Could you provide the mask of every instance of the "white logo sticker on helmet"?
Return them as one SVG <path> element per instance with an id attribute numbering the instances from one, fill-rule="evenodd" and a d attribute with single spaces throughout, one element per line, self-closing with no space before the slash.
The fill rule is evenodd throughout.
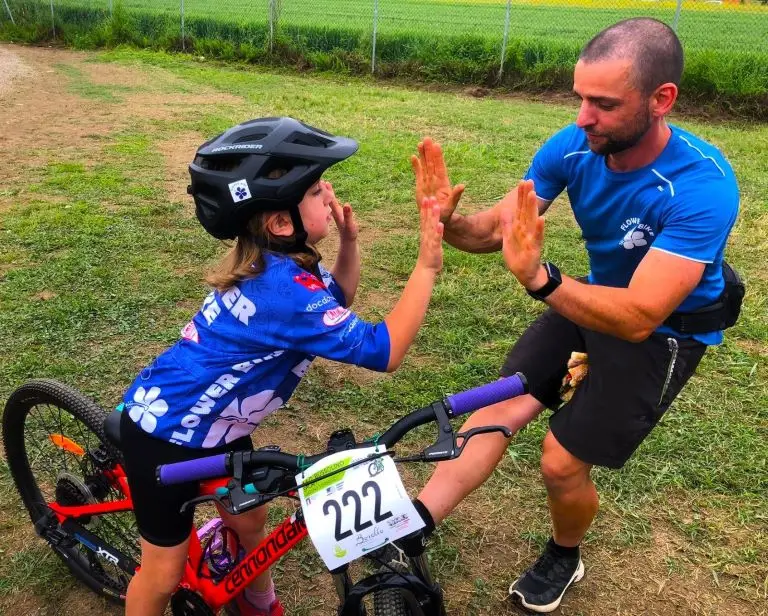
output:
<path id="1" fill-rule="evenodd" d="M 327 326 L 334 326 L 341 323 L 351 316 L 351 311 L 340 306 L 339 306 L 325 312 L 323 316 L 323 323 Z"/>
<path id="2" fill-rule="evenodd" d="M 234 203 L 238 203 L 244 200 L 252 198 L 246 179 L 243 179 L 229 184 L 228 185 Z"/>

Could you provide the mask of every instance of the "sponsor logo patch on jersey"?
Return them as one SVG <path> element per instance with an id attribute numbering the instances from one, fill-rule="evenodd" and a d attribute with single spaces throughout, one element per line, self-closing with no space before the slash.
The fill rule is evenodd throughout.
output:
<path id="1" fill-rule="evenodd" d="M 181 331 L 181 337 L 184 339 L 194 341 L 195 343 L 199 343 L 199 335 L 196 327 L 193 321 L 188 322 Z"/>
<path id="2" fill-rule="evenodd" d="M 337 325 L 345 321 L 352 314 L 350 310 L 339 306 L 325 312 L 323 316 L 323 323 L 329 327 Z"/>
<path id="3" fill-rule="evenodd" d="M 303 272 L 294 277 L 294 282 L 301 284 L 303 286 L 310 291 L 314 291 L 325 290 L 325 285 L 313 275 L 308 272 Z"/>

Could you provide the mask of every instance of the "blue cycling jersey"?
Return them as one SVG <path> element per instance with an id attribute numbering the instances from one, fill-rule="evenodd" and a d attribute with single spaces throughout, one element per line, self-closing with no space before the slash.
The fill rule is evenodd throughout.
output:
<path id="1" fill-rule="evenodd" d="M 605 157 L 590 151 L 585 131 L 572 124 L 550 138 L 536 154 L 525 178 L 534 180 L 537 196 L 552 201 L 566 188 L 577 223 L 581 229 L 590 261 L 590 282 L 604 286 L 627 287 L 637 266 L 651 248 L 706 264 L 701 281 L 676 310 L 689 312 L 712 303 L 720 296 L 724 286 L 721 268 L 725 244 L 739 210 L 739 193 L 736 179 L 728 162 L 714 146 L 675 126 L 670 126 L 672 134 L 663 152 L 650 165 L 628 172 L 615 172 L 607 167 Z M 691 336 L 707 345 L 722 342 L 722 331 Z M 668 327 L 661 326 L 657 332 L 681 336 Z"/>
<path id="2" fill-rule="evenodd" d="M 212 291 L 204 301 L 201 309 L 183 329 L 181 339 L 141 372 L 124 395 L 125 408 L 133 421 L 149 434 L 172 443 L 197 448 L 210 448 L 226 444 L 253 431 L 266 416 L 287 402 L 316 355 L 381 371 L 386 370 L 389 358 L 390 340 L 386 325 L 366 323 L 346 307 L 342 290 L 328 271 L 320 266 L 321 280 L 301 268 L 288 256 L 269 253 L 265 255 L 266 269 L 258 276 L 241 282 L 223 293 Z"/>

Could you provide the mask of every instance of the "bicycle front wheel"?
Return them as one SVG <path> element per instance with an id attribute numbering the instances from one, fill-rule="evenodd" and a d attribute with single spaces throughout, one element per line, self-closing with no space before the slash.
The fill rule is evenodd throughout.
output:
<path id="1" fill-rule="evenodd" d="M 373 592 L 373 616 L 412 616 L 412 613 L 402 593 L 395 589 L 386 589 Z M 388 544 L 381 551 L 374 560 L 379 561 L 382 566 L 377 570 L 381 572 L 396 571 L 407 572 L 409 568 L 403 554 L 393 544 Z"/>
<path id="2" fill-rule="evenodd" d="M 124 496 L 114 485 L 109 473 L 121 460 L 121 453 L 105 439 L 102 425 L 107 413 L 98 405 L 73 388 L 52 380 L 35 380 L 27 383 L 12 393 L 6 404 L 3 420 L 3 440 L 10 471 L 17 489 L 33 523 L 74 575 L 94 591 L 118 603 L 123 603 L 129 581 L 132 576 L 114 563 L 109 554 L 85 545 L 81 539 L 71 536 L 59 526 L 48 505 L 54 502 L 64 506 L 74 506 L 122 500 Z M 133 514 L 129 511 L 77 519 L 78 523 L 102 542 L 138 562 L 140 555 L 139 538 Z"/>

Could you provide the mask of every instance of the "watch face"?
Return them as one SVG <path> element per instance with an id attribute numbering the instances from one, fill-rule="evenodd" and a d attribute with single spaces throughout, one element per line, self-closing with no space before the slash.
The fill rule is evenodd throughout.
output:
<path id="1" fill-rule="evenodd" d="M 548 275 L 550 282 L 555 280 L 559 283 L 563 282 L 562 281 L 561 276 L 559 269 L 555 265 L 550 262 L 546 262 L 544 265 Z"/>
<path id="2" fill-rule="evenodd" d="M 543 287 L 535 291 L 528 290 L 528 294 L 536 299 L 543 300 L 557 288 L 562 282 L 560 273 L 557 267 L 553 264 L 545 261 L 544 266 L 548 276 L 548 280 Z"/>

